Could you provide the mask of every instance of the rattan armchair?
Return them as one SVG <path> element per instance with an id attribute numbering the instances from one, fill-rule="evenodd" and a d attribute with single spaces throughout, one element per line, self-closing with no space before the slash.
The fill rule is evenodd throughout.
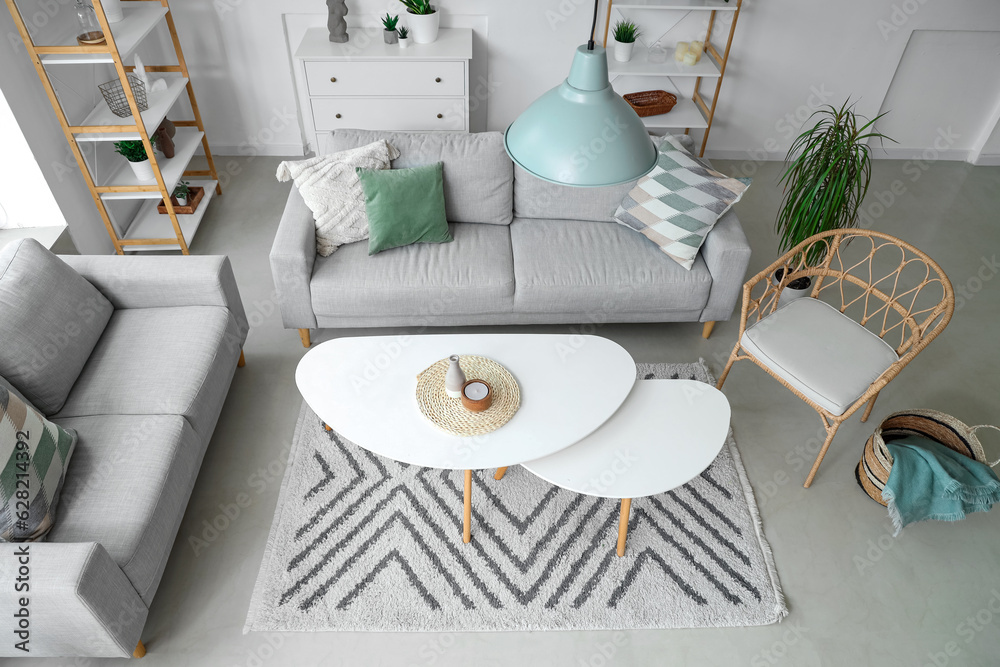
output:
<path id="1" fill-rule="evenodd" d="M 881 390 L 947 326 L 956 305 L 952 285 L 938 264 L 914 247 L 890 235 L 864 230 L 838 229 L 810 237 L 744 284 L 739 337 L 717 385 L 721 389 L 735 361 L 743 359 L 753 361 L 818 412 L 827 434 L 804 485 L 808 489 L 840 425 L 867 402 L 861 421 L 866 421 Z M 822 405 L 806 382 L 810 379 L 827 382 L 828 377 L 817 375 L 853 363 L 853 348 L 845 344 L 835 354 L 841 358 L 823 358 L 823 352 L 837 347 L 835 343 L 825 350 L 804 348 L 797 353 L 800 373 L 790 373 L 772 358 L 762 354 L 750 334 L 767 335 L 768 327 L 782 327 L 780 343 L 808 346 L 810 340 L 796 340 L 796 331 L 788 331 L 791 310 L 829 311 L 827 323 L 842 320 L 846 331 L 885 347 L 886 364 L 873 369 L 877 376 L 857 397 L 842 402 L 840 409 Z M 790 282 L 809 276 L 813 282 L 808 297 L 779 304 L 783 290 Z M 772 277 L 778 269 L 784 269 L 781 281 L 776 284 Z M 787 350 L 777 349 L 775 354 L 788 356 Z M 825 302 L 823 306 L 807 299 Z M 777 311 L 779 315 L 767 321 Z"/>

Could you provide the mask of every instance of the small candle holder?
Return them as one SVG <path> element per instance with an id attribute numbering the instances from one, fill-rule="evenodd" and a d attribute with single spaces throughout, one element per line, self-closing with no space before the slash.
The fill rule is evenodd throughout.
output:
<path id="1" fill-rule="evenodd" d="M 463 406 L 467 409 L 473 412 L 481 412 L 486 410 L 492 405 L 492 389 L 488 383 L 483 380 L 474 379 L 466 382 L 462 385 L 461 399 Z"/>

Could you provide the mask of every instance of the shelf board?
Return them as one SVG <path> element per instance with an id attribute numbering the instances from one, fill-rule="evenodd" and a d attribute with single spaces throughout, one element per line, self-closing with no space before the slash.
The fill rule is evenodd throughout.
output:
<path id="1" fill-rule="evenodd" d="M 154 132 L 184 90 L 189 79 L 182 77 L 167 78 L 168 84 L 167 90 L 147 94 L 148 109 L 140 113 L 147 132 Z M 123 118 L 116 116 L 102 99 L 80 125 L 85 126 L 106 126 L 127 125 L 133 122 L 131 117 Z M 78 141 L 87 142 L 115 141 L 139 139 L 139 132 L 99 133 L 82 133 L 74 135 Z"/>
<path id="2" fill-rule="evenodd" d="M 160 213 L 156 210 L 161 197 L 143 204 L 123 238 L 130 239 L 172 238 L 176 236 L 169 215 Z M 185 242 L 190 245 L 196 234 L 215 192 L 216 180 L 196 180 L 190 182 L 192 186 L 199 186 L 205 188 L 205 193 L 198 207 L 193 214 L 177 216 Z M 179 244 L 154 244 L 152 245 L 127 245 L 123 247 L 126 252 L 133 251 L 143 252 L 169 250 L 179 248 Z"/>
<path id="3" fill-rule="evenodd" d="M 693 100 L 682 97 L 671 111 L 666 114 L 645 117 L 641 118 L 645 126 L 650 129 L 669 129 L 684 128 L 703 129 L 708 127 L 708 123 L 701 111 Z"/>
<path id="4" fill-rule="evenodd" d="M 654 9 L 690 11 L 695 10 L 726 11 L 737 11 L 737 0 L 726 2 L 722 0 L 623 0 L 613 2 L 613 7 L 617 9 Z"/>
<path id="5" fill-rule="evenodd" d="M 157 159 L 166 188 L 171 191 L 178 182 L 201 142 L 204 133 L 194 128 L 180 127 L 173 139 L 175 146 L 175 156 L 169 159 L 157 154 Z M 155 181 L 147 182 L 139 182 L 125 159 L 118 156 L 119 166 L 106 181 L 99 184 L 101 186 L 116 186 L 127 187 L 155 185 Z M 150 192 L 121 192 L 101 193 L 101 198 L 106 201 L 112 200 L 161 199 L 161 193 L 157 191 Z"/>
<path id="6" fill-rule="evenodd" d="M 124 17 L 122 21 L 110 25 L 121 60 L 126 60 L 147 35 L 151 32 L 167 13 L 168 9 L 160 4 L 138 0 L 122 2 Z M 38 57 L 44 65 L 62 64 L 79 64 L 114 63 L 111 53 L 66 53 L 64 54 L 43 54 Z M 68 34 L 64 32 L 55 42 L 44 46 L 77 46 L 75 30 Z M 35 46 L 43 46 L 40 42 Z"/>
<path id="7" fill-rule="evenodd" d="M 624 63 L 613 60 L 613 49 L 609 44 L 609 56 L 608 60 L 609 72 L 610 76 L 621 76 L 625 75 L 640 76 L 694 77 L 717 78 L 721 76 L 720 71 L 707 53 L 703 54 L 699 62 L 692 66 L 676 62 L 672 48 L 668 50 L 666 63 L 652 63 L 648 61 L 649 48 L 637 42 L 631 60 Z"/>

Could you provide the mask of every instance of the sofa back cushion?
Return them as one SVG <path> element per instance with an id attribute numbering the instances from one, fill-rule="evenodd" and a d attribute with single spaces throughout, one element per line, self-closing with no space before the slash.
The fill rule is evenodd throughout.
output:
<path id="1" fill-rule="evenodd" d="M 623 199 L 635 186 L 637 181 L 606 187 L 584 188 L 558 185 L 540 179 L 515 165 L 514 184 L 514 211 L 517 218 L 577 220 L 610 222 Z M 693 140 L 688 135 L 678 135 L 678 139 L 689 151 L 693 149 Z M 654 145 L 659 146 L 662 137 L 652 137 Z"/>
<path id="2" fill-rule="evenodd" d="M 0 252 L 0 373 L 45 415 L 54 414 L 61 409 L 111 316 L 114 307 L 94 286 L 32 238 L 9 243 Z"/>
<path id="3" fill-rule="evenodd" d="M 513 164 L 505 152 L 502 133 L 496 132 L 472 133 L 416 133 L 346 129 L 335 132 L 331 146 L 331 151 L 342 151 L 384 139 L 400 151 L 400 156 L 392 162 L 393 168 L 408 168 L 443 162 L 444 191 L 447 217 L 450 222 L 482 223 L 508 225 L 512 221 L 513 201 Z"/>

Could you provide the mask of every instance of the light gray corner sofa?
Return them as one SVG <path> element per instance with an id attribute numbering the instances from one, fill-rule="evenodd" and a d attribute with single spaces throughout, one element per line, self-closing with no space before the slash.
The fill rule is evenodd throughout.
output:
<path id="1" fill-rule="evenodd" d="M 0 307 L 18 341 L 0 341 L 0 383 L 22 396 L 56 423 L 79 433 L 55 513 L 55 525 L 42 542 L 4 544 L 0 564 L 0 626 L 6 639 L 0 645 L 0 656 L 62 656 L 129 657 L 143 653 L 140 636 L 237 365 L 243 364 L 242 347 L 248 332 L 248 323 L 229 260 L 224 257 L 171 257 L 63 256 L 64 265 L 35 241 L 25 240 L 0 248 Z M 16 649 L 12 626 L 16 601 L 12 583 L 20 568 L 13 551 L 28 547 L 30 654 Z M 66 280 L 77 280 L 73 270 L 97 289 L 89 299 L 65 304 Z"/>
<path id="2" fill-rule="evenodd" d="M 574 188 L 547 183 L 516 167 L 504 151 L 503 136 L 497 132 L 467 134 L 405 133 L 346 129 L 335 132 L 330 150 L 341 151 L 385 138 L 401 152 L 394 169 L 443 162 L 446 209 L 455 242 L 444 244 L 421 244 L 390 250 L 368 257 L 366 241 L 342 246 L 329 257 L 317 256 L 313 215 L 293 185 L 269 256 L 285 328 L 298 328 L 304 345 L 309 346 L 311 329 L 361 327 L 703 321 L 706 338 L 715 320 L 728 320 L 739 297 L 751 250 L 735 212 L 729 211 L 709 234 L 691 271 L 686 271 L 643 236 L 611 220 L 618 204 L 635 183 L 599 188 Z"/>

